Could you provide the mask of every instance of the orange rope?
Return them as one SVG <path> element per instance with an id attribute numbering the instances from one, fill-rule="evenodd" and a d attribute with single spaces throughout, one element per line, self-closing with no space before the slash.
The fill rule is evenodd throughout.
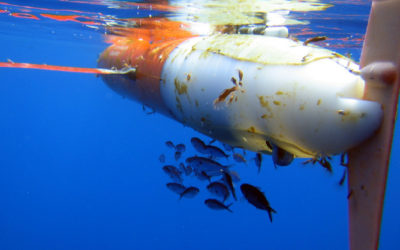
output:
<path id="1" fill-rule="evenodd" d="M 101 74 L 124 74 L 132 72 L 135 72 L 135 68 L 129 68 L 118 70 L 109 69 L 95 68 L 72 67 L 62 66 L 49 65 L 41 64 L 21 63 L 7 62 L 0 62 L 0 67 L 11 68 L 18 68 L 37 69 L 68 72 L 82 73 Z"/>

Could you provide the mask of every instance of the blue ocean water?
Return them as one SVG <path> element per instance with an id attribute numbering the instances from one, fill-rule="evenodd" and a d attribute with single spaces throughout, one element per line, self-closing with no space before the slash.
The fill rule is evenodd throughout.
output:
<path id="1" fill-rule="evenodd" d="M 211 210 L 204 205 L 204 200 L 210 197 L 205 187 L 208 182 L 201 182 L 191 177 L 185 179 L 185 184 L 198 186 L 201 191 L 196 198 L 178 200 L 178 196 L 166 188 L 165 184 L 171 181 L 163 171 L 159 158 L 160 154 L 166 155 L 166 163 L 175 163 L 173 152 L 164 145 L 167 140 L 187 145 L 186 157 L 194 155 L 195 151 L 190 145 L 190 138 L 195 136 L 210 140 L 191 129 L 158 114 L 148 114 L 142 110 L 142 105 L 123 98 L 111 90 L 96 75 L 21 69 L 1 69 L 0 90 L 0 249 L 348 249 L 347 187 L 337 185 L 344 171 L 336 162 L 333 174 L 320 167 L 302 164 L 299 159 L 288 167 L 275 169 L 270 158 L 265 155 L 260 174 L 251 158 L 255 153 L 247 152 L 248 164 L 235 164 L 234 169 L 241 174 L 242 181 L 262 188 L 276 212 L 272 224 L 265 212 L 254 208 L 241 196 L 231 207 L 233 213 Z M 76 21 L 57 21 L 41 17 L 40 13 L 64 14 L 79 10 L 87 19 L 81 17 L 78 21 L 99 20 L 99 16 L 110 15 L 115 20 L 119 18 L 156 16 L 161 14 L 157 10 L 127 7 L 120 1 L 48 1 L 8 1 L 0 3 L 0 56 L 0 61 L 24 62 L 81 67 L 96 67 L 98 55 L 109 45 L 104 42 L 104 30 L 91 27 Z M 314 35 L 326 35 L 329 39 L 323 45 L 344 54 L 350 53 L 355 60 L 359 58 L 370 5 L 369 1 L 332 1 L 333 7 L 323 12 L 295 13 L 296 17 L 310 22 L 310 26 L 290 27 L 291 32 L 302 40 Z M 393 154 L 388 181 L 381 236 L 381 249 L 396 249 L 399 245 L 400 221 L 396 213 L 400 210 L 399 194 L 399 158 Z M 40 19 L 16 17 L 10 14 L 19 12 L 28 13 Z M 400 146 L 397 134 L 394 139 L 393 152 L 397 151 Z"/>

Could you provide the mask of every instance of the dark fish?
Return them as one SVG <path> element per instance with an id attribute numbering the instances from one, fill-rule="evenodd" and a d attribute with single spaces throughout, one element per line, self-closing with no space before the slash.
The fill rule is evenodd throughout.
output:
<path id="1" fill-rule="evenodd" d="M 263 210 L 267 211 L 269 216 L 270 221 L 272 222 L 272 213 L 276 213 L 276 211 L 272 208 L 271 207 L 263 192 L 262 192 L 257 188 L 249 184 L 242 184 L 240 187 L 242 193 L 248 202 L 250 203 L 257 208 Z"/>
<path id="2" fill-rule="evenodd" d="M 208 180 L 210 183 L 211 181 L 211 176 L 207 175 L 208 174 L 203 171 L 199 172 L 195 172 L 195 176 L 201 181 Z"/>
<path id="3" fill-rule="evenodd" d="M 172 141 L 166 141 L 165 143 L 167 147 L 172 148 L 170 149 L 175 149 L 175 147 Z"/>
<path id="4" fill-rule="evenodd" d="M 347 153 L 342 153 L 340 159 L 340 165 L 345 166 L 343 167 L 348 167 L 349 163 L 347 162 L 349 162 L 348 155 Z"/>
<path id="5" fill-rule="evenodd" d="M 258 152 L 257 154 L 256 152 L 256 157 L 254 158 L 255 162 L 256 165 L 258 169 L 258 173 L 260 173 L 261 169 L 262 159 L 262 154 Z"/>
<path id="6" fill-rule="evenodd" d="M 162 153 L 159 157 L 159 161 L 162 163 L 164 163 L 166 159 L 165 155 L 163 154 Z"/>
<path id="7" fill-rule="evenodd" d="M 162 169 L 172 180 L 178 183 L 182 183 L 183 181 L 182 177 L 181 176 L 181 172 L 175 166 L 169 165 L 165 165 Z"/>
<path id="8" fill-rule="evenodd" d="M 181 184 L 177 183 L 168 183 L 166 184 L 167 188 L 176 193 L 180 195 L 186 190 L 186 187 Z"/>
<path id="9" fill-rule="evenodd" d="M 229 196 L 229 191 L 225 184 L 224 184 L 220 182 L 211 182 L 207 187 L 208 191 L 213 194 L 223 199 L 223 203 Z"/>
<path id="10" fill-rule="evenodd" d="M 193 172 L 192 168 L 190 166 L 186 166 L 184 170 L 185 175 L 188 176 Z"/>
<path id="11" fill-rule="evenodd" d="M 192 137 L 191 139 L 191 143 L 192 145 L 199 153 L 206 154 L 206 146 L 204 142 L 200 139 L 196 137 Z"/>
<path id="12" fill-rule="evenodd" d="M 142 105 L 142 109 L 147 115 L 154 114 L 156 111 L 154 109 L 150 108 L 151 110 L 152 111 L 147 111 L 145 105 Z"/>
<path id="13" fill-rule="evenodd" d="M 273 144 L 272 145 L 272 157 L 275 167 L 277 166 L 275 165 L 282 166 L 286 166 L 290 164 L 293 160 L 294 159 L 294 155 L 290 153 L 285 150 L 280 148 L 277 146 Z"/>
<path id="14" fill-rule="evenodd" d="M 236 201 L 237 199 L 235 191 L 233 184 L 233 181 L 231 176 L 229 172 L 224 171 L 223 174 L 223 179 L 226 184 L 231 192 L 233 197 Z"/>
<path id="15" fill-rule="evenodd" d="M 175 160 L 178 161 L 180 158 L 182 154 L 180 151 L 176 151 L 174 155 Z"/>
<path id="16" fill-rule="evenodd" d="M 192 198 L 196 196 L 199 192 L 200 190 L 196 187 L 191 186 L 191 187 L 186 188 L 180 195 L 180 198 L 178 199 L 182 199 L 183 197 L 188 198 Z"/>
<path id="17" fill-rule="evenodd" d="M 347 197 L 347 199 L 350 199 L 353 194 L 353 190 L 351 189 L 348 194 Z"/>
<path id="18" fill-rule="evenodd" d="M 181 163 L 180 162 L 178 166 L 179 166 L 180 173 L 181 172 L 185 172 L 186 167 L 185 166 L 182 162 Z"/>
<path id="19" fill-rule="evenodd" d="M 186 163 L 193 168 L 195 172 L 200 172 L 204 171 L 207 175 L 211 176 L 215 176 L 222 175 L 222 172 L 228 170 L 228 167 L 208 158 L 195 156 L 194 157 L 190 157 L 186 159 Z"/>
<path id="20" fill-rule="evenodd" d="M 215 141 L 216 143 L 216 139 L 213 139 L 208 143 L 209 145 L 214 143 Z"/>
<path id="21" fill-rule="evenodd" d="M 181 153 L 185 152 L 186 148 L 184 144 L 177 144 L 175 147 L 176 151 Z"/>
<path id="22" fill-rule="evenodd" d="M 239 173 L 235 171 L 229 171 L 229 173 L 231 177 L 233 182 L 235 183 L 240 181 L 241 179 Z"/>
<path id="23" fill-rule="evenodd" d="M 191 174 L 192 172 L 192 168 L 189 166 L 185 166 L 184 163 L 181 162 L 179 165 L 179 170 L 185 174 L 187 176 Z"/>
<path id="24" fill-rule="evenodd" d="M 343 175 L 342 176 L 340 180 L 339 179 L 339 184 L 341 187 L 344 183 L 346 178 L 347 173 L 347 169 L 344 169 Z"/>
<path id="25" fill-rule="evenodd" d="M 322 157 L 319 161 L 318 159 L 319 164 L 323 167 L 329 172 L 331 173 L 333 172 L 332 167 L 330 163 L 327 159 L 326 157 Z"/>
<path id="26" fill-rule="evenodd" d="M 216 210 L 227 210 L 232 213 L 234 212 L 230 209 L 230 206 L 233 204 L 225 205 L 219 201 L 215 199 L 206 199 L 204 203 L 210 208 Z"/>
<path id="27" fill-rule="evenodd" d="M 222 157 L 226 158 L 230 157 L 224 151 L 219 148 L 215 146 L 209 145 L 208 144 L 205 148 L 205 153 L 213 158 L 222 158 Z"/>
<path id="28" fill-rule="evenodd" d="M 314 165 L 314 164 L 318 162 L 320 160 L 317 158 L 313 158 L 309 159 L 301 163 L 305 165 L 310 163 Z"/>
<path id="29" fill-rule="evenodd" d="M 178 174 L 182 174 L 181 173 L 178 168 L 172 165 L 165 165 L 163 168 L 164 171 L 169 173 L 170 172 L 177 172 Z"/>
<path id="30" fill-rule="evenodd" d="M 312 158 L 301 163 L 303 164 L 307 164 L 312 163 L 314 165 L 316 163 L 318 163 L 323 167 L 329 172 L 332 173 L 332 167 L 329 161 L 330 159 L 331 161 L 331 157 L 327 156 L 328 157 Z"/>
<path id="31" fill-rule="evenodd" d="M 241 163 L 246 163 L 246 160 L 243 155 L 242 155 L 238 153 L 234 153 L 233 156 L 233 158 L 236 162 Z"/>

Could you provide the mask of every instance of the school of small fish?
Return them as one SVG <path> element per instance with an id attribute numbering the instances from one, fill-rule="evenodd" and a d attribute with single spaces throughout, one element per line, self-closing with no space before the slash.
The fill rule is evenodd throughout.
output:
<path id="1" fill-rule="evenodd" d="M 226 160 L 230 158 L 237 164 L 247 164 L 249 160 L 246 150 L 240 150 L 229 145 L 221 143 L 222 149 L 214 144 L 215 140 L 206 143 L 199 138 L 193 137 L 191 140 L 191 145 L 197 153 L 193 156 L 183 157 L 185 152 L 187 152 L 186 147 L 183 143 L 175 144 L 171 141 L 164 142 L 166 146 L 172 155 L 171 160 L 175 162 L 171 164 L 165 164 L 168 157 L 164 154 L 159 155 L 159 160 L 163 165 L 162 169 L 172 182 L 167 183 L 166 186 L 172 192 L 178 195 L 179 200 L 195 198 L 200 193 L 200 188 L 195 186 L 184 186 L 184 180 L 188 177 L 194 177 L 201 181 L 207 181 L 206 192 L 211 197 L 204 200 L 204 204 L 209 208 L 215 210 L 224 210 L 232 213 L 231 205 L 238 200 L 235 184 L 240 181 L 240 177 L 238 173 L 230 168 L 234 164 L 224 165 L 219 162 L 220 158 Z M 258 209 L 266 211 L 271 222 L 273 214 L 277 212 L 271 206 L 264 193 L 259 188 L 247 183 L 240 184 L 240 190 L 243 197 L 251 205 Z M 272 158 L 274 166 L 287 166 L 294 160 L 292 155 L 272 145 L 273 150 L 272 154 Z M 329 161 L 330 157 L 322 157 L 317 159 L 311 159 L 302 163 L 318 163 L 323 167 L 330 172 L 332 171 Z M 262 154 L 258 152 L 251 159 L 257 168 L 258 173 L 260 173 L 262 164 Z M 342 156 L 341 165 L 345 166 L 344 156 Z M 342 185 L 346 175 L 338 183 Z"/>
<path id="2" fill-rule="evenodd" d="M 214 140 L 207 143 L 194 136 L 191 140 L 191 145 L 198 154 L 183 158 L 183 156 L 186 151 L 186 147 L 183 143 L 175 144 L 171 141 L 164 142 L 166 146 L 171 153 L 171 160 L 174 164 L 165 164 L 168 157 L 164 154 L 159 155 L 159 161 L 163 164 L 162 169 L 172 182 L 167 183 L 166 186 L 169 190 L 177 195 L 179 200 L 195 198 L 200 191 L 199 187 L 193 186 L 186 186 L 183 184 L 186 177 L 192 176 L 201 181 L 207 181 L 206 192 L 211 197 L 204 200 L 204 204 L 209 208 L 215 210 L 224 210 L 230 212 L 234 212 L 231 208 L 233 202 L 238 200 L 235 184 L 241 180 L 239 174 L 231 169 L 232 165 L 223 165 L 217 160 L 232 158 L 237 164 L 247 164 L 246 153 L 244 150 L 240 153 L 228 144 L 222 144 L 223 149 L 215 145 Z M 255 187 L 252 189 L 241 189 L 243 196 L 247 199 L 249 203 L 256 207 L 267 211 L 269 215 L 275 211 L 270 207 L 265 195 Z M 253 159 L 259 172 L 261 171 L 262 157 L 258 152 Z M 252 185 L 243 183 L 241 187 L 247 187 Z M 231 196 L 232 201 L 227 203 Z M 246 197 L 252 197 L 251 199 Z"/>

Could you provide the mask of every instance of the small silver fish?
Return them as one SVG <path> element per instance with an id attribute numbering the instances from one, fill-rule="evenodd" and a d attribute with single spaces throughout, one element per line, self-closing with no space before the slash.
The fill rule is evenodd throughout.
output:
<path id="1" fill-rule="evenodd" d="M 233 156 L 233 158 L 236 162 L 241 163 L 245 163 L 247 162 L 244 156 L 238 153 L 234 153 Z"/>
<path id="2" fill-rule="evenodd" d="M 257 208 L 263 210 L 267 211 L 270 220 L 272 223 L 272 213 L 276 213 L 276 212 L 270 205 L 263 192 L 261 192 L 258 188 L 253 186 L 249 184 L 242 184 L 240 187 L 242 193 L 248 202 Z"/>
<path id="3" fill-rule="evenodd" d="M 220 182 L 211 182 L 207 187 L 208 191 L 213 194 L 223 199 L 223 203 L 229 196 L 229 191 L 225 184 L 224 184 Z"/>
<path id="4" fill-rule="evenodd" d="M 216 210 L 226 210 L 232 213 L 234 212 L 230 209 L 230 206 L 233 204 L 225 205 L 219 201 L 215 199 L 206 199 L 204 203 L 210 208 Z"/>
<path id="5" fill-rule="evenodd" d="M 186 190 L 186 187 L 181 184 L 177 183 L 168 183 L 166 184 L 167 188 L 176 193 L 180 195 Z"/>
<path id="6" fill-rule="evenodd" d="M 183 197 L 188 198 L 192 198 L 196 196 L 199 192 L 200 190 L 196 187 L 191 186 L 191 187 L 186 188 L 180 195 L 180 198 L 178 199 L 182 199 Z"/>

